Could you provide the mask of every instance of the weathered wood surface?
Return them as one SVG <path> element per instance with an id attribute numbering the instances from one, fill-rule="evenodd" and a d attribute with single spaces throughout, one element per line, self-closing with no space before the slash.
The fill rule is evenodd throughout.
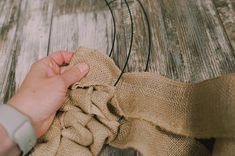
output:
<path id="1" fill-rule="evenodd" d="M 113 26 L 112 17 L 108 8 L 103 0 L 0 0 L 0 7 L 0 96 L 1 102 L 7 101 L 19 86 L 32 63 L 36 60 L 54 52 L 58 50 L 74 50 L 81 46 L 96 48 L 107 53 L 111 50 L 113 35 Z M 153 45 L 149 71 L 158 73 L 175 80 L 194 83 L 219 76 L 223 74 L 235 72 L 235 0 L 141 0 L 147 12 L 151 24 Z M 143 12 L 136 0 L 129 0 L 134 22 L 134 37 L 133 48 L 130 60 L 128 64 L 128 71 L 143 71 L 146 63 L 148 39 L 148 35 L 146 23 Z M 111 5 L 114 12 L 117 26 L 117 34 L 113 57 L 116 63 L 122 68 L 124 64 L 130 43 L 131 32 L 130 27 L 130 18 L 124 0 L 115 0 Z M 106 146 L 100 155 L 103 156 L 117 156 L 122 155 L 129 156 L 140 155 L 132 150 L 119 150 Z"/>
<path id="2" fill-rule="evenodd" d="M 221 18 L 223 24 L 227 33 L 229 39 L 230 39 L 233 49 L 235 49 L 235 0 L 214 0 L 215 5 Z"/>
<path id="3" fill-rule="evenodd" d="M 4 1 L 0 1 L 0 69 L 1 73 L 0 78 L 0 101 L 1 103 L 10 96 L 11 92 L 15 89 L 14 74 L 15 70 L 14 67 L 16 63 L 15 57 L 16 39 L 16 35 L 18 23 L 18 19 L 20 6 L 20 1 L 16 0 L 12 1 L 11 0 L 8 0 Z"/>

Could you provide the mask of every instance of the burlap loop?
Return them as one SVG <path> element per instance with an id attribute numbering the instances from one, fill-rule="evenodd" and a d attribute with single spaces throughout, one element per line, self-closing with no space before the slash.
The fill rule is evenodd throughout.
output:
<path id="1" fill-rule="evenodd" d="M 211 80 L 196 84 L 187 84 L 173 81 L 153 73 L 125 73 L 116 87 L 114 85 L 121 71 L 118 69 L 110 58 L 93 49 L 80 48 L 71 61 L 71 66 L 84 62 L 88 63 L 90 67 L 90 73 L 81 81 L 74 84 L 68 92 L 64 105 L 60 110 L 57 115 L 54 122 L 49 131 L 40 141 L 34 150 L 31 155 L 39 156 L 43 155 L 54 156 L 66 155 L 71 156 L 77 155 L 81 156 L 98 155 L 105 143 L 120 148 L 135 148 L 145 156 L 160 155 L 158 156 L 189 155 L 197 156 L 206 155 L 211 155 L 207 149 L 196 141 L 194 138 L 211 138 L 211 137 L 228 139 L 235 137 L 235 113 L 233 113 L 235 108 L 235 78 L 233 74 Z M 216 147 L 215 152 L 219 154 L 222 150 Z"/>

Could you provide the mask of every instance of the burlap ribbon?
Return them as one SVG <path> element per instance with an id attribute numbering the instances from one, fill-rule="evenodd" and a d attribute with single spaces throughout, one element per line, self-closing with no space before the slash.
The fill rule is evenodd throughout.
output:
<path id="1" fill-rule="evenodd" d="M 70 65 L 72 66 L 78 63 L 87 62 L 90 67 L 90 72 L 83 80 L 73 85 L 68 92 L 64 105 L 59 111 L 49 131 L 39 142 L 31 154 L 34 156 L 91 156 L 98 155 L 105 143 L 120 148 L 133 148 L 139 151 L 145 156 L 206 156 L 211 154 L 204 146 L 197 142 L 194 138 L 218 138 L 213 154 L 216 155 L 224 155 L 224 151 L 229 155 L 234 154 L 232 150 L 235 145 L 232 139 L 235 135 L 235 77 L 233 74 L 206 81 L 196 84 L 189 84 L 177 82 L 153 73 L 125 73 L 116 87 L 113 87 L 120 73 L 120 71 L 109 57 L 93 49 L 80 48 L 75 54 Z"/>

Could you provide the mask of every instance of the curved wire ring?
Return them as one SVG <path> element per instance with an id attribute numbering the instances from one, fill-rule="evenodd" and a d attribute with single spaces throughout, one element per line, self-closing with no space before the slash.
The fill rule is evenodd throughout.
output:
<path id="1" fill-rule="evenodd" d="M 116 39 L 116 23 L 113 11 L 110 5 L 111 2 L 112 4 L 113 1 L 110 2 L 110 4 L 107 0 L 105 0 L 106 4 L 108 7 L 110 11 L 112 17 L 113 23 L 114 34 L 113 38 L 112 45 L 111 49 L 109 53 L 109 57 L 111 57 L 114 50 L 115 43 Z"/>
<path id="2" fill-rule="evenodd" d="M 141 0 L 137 0 L 137 1 L 140 5 L 145 17 L 146 23 L 147 21 L 148 33 L 148 37 L 149 35 L 148 42 L 149 40 L 148 47 L 148 53 L 146 65 L 145 70 L 145 72 L 148 71 L 150 59 L 151 54 L 152 42 L 151 29 L 150 24 L 147 13 L 143 5 L 140 1 Z M 125 0 L 125 3 L 128 9 L 129 15 L 130 15 L 131 25 L 131 40 L 128 55 L 125 64 L 121 73 L 114 85 L 115 86 L 117 85 L 121 78 L 124 73 L 125 70 L 129 61 L 131 52 L 132 50 L 133 40 L 134 32 L 133 34 L 134 28 L 132 27 L 134 27 L 132 14 L 128 3 L 127 0 Z M 116 33 L 117 35 L 116 28 L 116 23 L 113 11 L 111 7 L 110 8 L 110 4 L 116 0 L 114 0 L 109 3 L 107 0 L 105 0 L 106 3 L 109 9 L 112 16 L 114 27 L 114 37 L 112 43 L 112 47 L 109 54 L 109 57 L 111 57 L 113 53 L 116 39 Z"/>
<path id="3" fill-rule="evenodd" d="M 134 36 L 134 26 L 133 19 L 129 4 L 128 4 L 127 0 L 124 0 L 126 5 L 127 6 L 130 17 L 131 23 L 131 39 L 130 43 L 129 50 L 126 61 L 120 75 L 119 76 L 117 80 L 114 85 L 115 86 L 117 85 L 124 73 L 126 68 L 129 61 L 130 55 L 132 51 L 132 48 Z"/>
<path id="4" fill-rule="evenodd" d="M 145 72 L 148 71 L 150 59 L 151 53 L 152 44 L 152 40 L 151 29 L 150 24 L 147 13 L 143 5 L 140 1 L 141 0 L 137 0 L 140 5 L 142 10 L 143 10 L 146 21 L 147 22 L 148 30 L 149 41 L 148 46 L 148 53 L 146 65 L 145 70 Z M 129 15 L 130 13 L 131 25 L 132 30 L 131 35 L 132 33 L 130 47 L 126 61 L 123 69 L 117 81 L 114 86 L 118 85 L 117 84 L 120 80 L 122 76 L 123 75 L 128 63 L 130 57 L 133 41 L 133 20 L 129 5 L 126 0 L 125 0 L 126 6 L 127 4 Z"/>
<path id="5" fill-rule="evenodd" d="M 144 13 L 145 18 L 147 23 L 148 29 L 149 42 L 148 47 L 148 53 L 146 65 L 145 70 L 145 72 L 148 71 L 150 59 L 151 54 L 152 42 L 152 37 L 150 24 L 147 13 L 143 5 L 140 1 L 141 0 L 137 0 L 141 7 Z M 109 3 L 105 0 L 109 8 L 112 15 L 114 26 L 114 37 L 111 50 L 109 56 L 110 58 L 114 50 L 114 47 L 116 35 L 116 24 L 113 12 L 109 4 L 115 1 L 116 0 L 114 0 Z M 212 151 L 214 142 L 216 142 L 215 141 L 214 137 L 212 140 L 207 140 L 195 139 L 197 140 L 202 144 L 207 147 L 210 151 Z M 124 66 L 123 72 L 122 73 L 119 77 L 118 81 L 115 83 L 115 87 L 117 85 L 119 81 L 123 74 L 126 67 Z M 125 117 L 121 116 L 118 121 L 121 124 L 123 122 L 124 118 Z M 129 60 L 129 56 L 126 61 L 126 65 L 127 64 Z M 125 1 L 127 6 L 129 7 L 128 3 Z M 132 18 L 132 16 L 130 13 L 130 17 Z M 130 50 L 129 53 L 130 55 Z"/>

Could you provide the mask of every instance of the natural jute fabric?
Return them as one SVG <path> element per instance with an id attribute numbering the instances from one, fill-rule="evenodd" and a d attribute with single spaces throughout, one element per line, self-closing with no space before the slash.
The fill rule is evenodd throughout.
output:
<path id="1" fill-rule="evenodd" d="M 30 155 L 37 156 L 91 156 L 98 155 L 104 144 L 109 144 L 115 147 L 122 148 L 133 148 L 139 151 L 145 156 L 207 156 L 212 154 L 203 146 L 193 138 L 218 138 L 213 153 L 215 156 L 222 155 L 226 152 L 228 156 L 233 154 L 235 145 L 233 141 L 235 134 L 235 77 L 233 74 L 206 81 L 196 84 L 189 84 L 177 82 L 153 73 L 125 73 L 116 87 L 113 86 L 120 73 L 120 71 L 109 57 L 93 49 L 80 48 L 75 54 L 71 62 L 70 66 L 84 62 L 89 64 L 90 68 L 89 74 L 81 81 L 73 85 L 68 92 L 64 105 L 59 111 L 49 131 L 44 137 L 40 139 L 38 144 Z"/>

